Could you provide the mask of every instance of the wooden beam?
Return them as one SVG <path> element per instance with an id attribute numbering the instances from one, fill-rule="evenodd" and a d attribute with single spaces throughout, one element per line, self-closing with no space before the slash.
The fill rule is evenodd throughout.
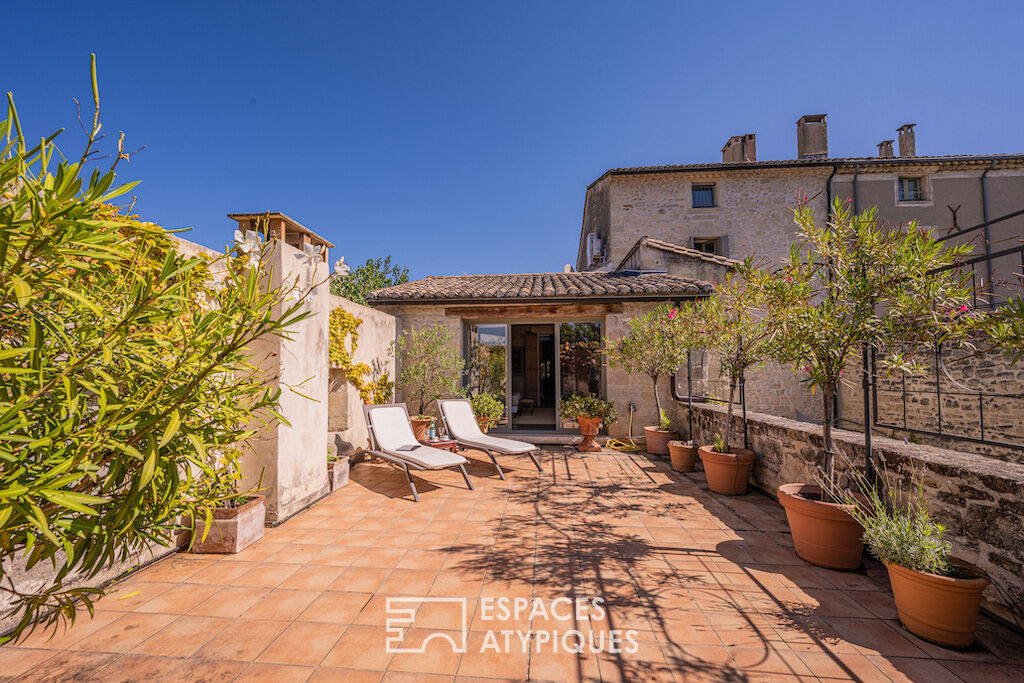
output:
<path id="1" fill-rule="evenodd" d="M 467 319 L 538 319 L 601 318 L 610 313 L 622 313 L 622 303 L 577 304 L 553 303 L 553 304 L 509 304 L 453 306 L 445 308 L 445 316 L 457 316 Z"/>

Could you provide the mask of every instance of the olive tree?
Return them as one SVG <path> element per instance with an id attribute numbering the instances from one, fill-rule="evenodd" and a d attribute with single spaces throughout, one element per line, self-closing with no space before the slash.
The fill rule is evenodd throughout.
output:
<path id="1" fill-rule="evenodd" d="M 394 344 L 394 351 L 400 367 L 396 382 L 406 397 L 416 399 L 417 415 L 422 416 L 431 403 L 440 397 L 458 393 L 464 364 L 451 331 L 439 323 L 432 326 L 407 330 L 397 338 Z"/>

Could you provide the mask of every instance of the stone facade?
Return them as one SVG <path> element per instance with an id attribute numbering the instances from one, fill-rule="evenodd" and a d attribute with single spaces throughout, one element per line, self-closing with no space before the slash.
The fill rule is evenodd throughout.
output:
<path id="1" fill-rule="evenodd" d="M 932 516 L 945 526 L 955 555 L 980 567 L 1019 605 L 1024 599 L 1024 465 L 999 462 L 983 456 L 897 441 L 882 437 L 875 440 L 874 449 L 879 462 L 884 463 L 888 482 L 905 491 L 914 472 L 923 486 Z M 761 413 L 748 413 L 749 446 L 757 453 L 751 481 L 770 496 L 784 483 L 817 481 L 824 462 L 821 427 Z M 725 426 L 725 411 L 721 406 L 699 405 L 694 408 L 694 428 L 692 436 L 698 444 L 709 443 Z M 864 460 L 863 435 L 837 429 L 833 434 L 837 449 L 849 462 L 859 466 Z M 1004 617 L 1008 616 L 1008 599 L 993 586 L 984 593 L 987 605 L 992 611 Z M 735 415 L 733 428 L 742 435 L 742 420 Z M 842 457 L 837 462 L 837 472 L 841 478 L 846 465 Z"/>

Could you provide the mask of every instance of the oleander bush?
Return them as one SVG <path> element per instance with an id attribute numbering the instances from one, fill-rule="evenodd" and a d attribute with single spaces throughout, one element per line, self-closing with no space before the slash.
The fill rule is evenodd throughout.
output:
<path id="1" fill-rule="evenodd" d="M 133 187 L 116 183 L 116 164 L 125 158 L 120 143 L 112 165 L 101 170 L 93 158 L 100 135 L 99 98 L 93 62 L 94 115 L 85 150 L 80 158 L 64 157 L 55 145 L 59 131 L 35 144 L 25 137 L 10 93 L 7 117 L 0 124 L 0 401 L 0 594 L 17 626 L 7 639 L 18 638 L 38 626 L 73 621 L 80 605 L 92 612 L 92 601 L 104 591 L 83 584 L 107 568 L 134 560 L 152 544 L 169 544 L 192 517 L 210 519 L 212 508 L 239 498 L 239 464 L 245 440 L 279 416 L 275 411 L 279 389 L 266 385 L 246 347 L 262 335 L 285 335 L 289 326 L 305 317 L 297 284 L 270 289 L 266 244 L 253 238 L 215 259 L 177 253 L 171 234 L 110 204 Z M 45 581 L 18 582 L 23 572 L 41 565 L 49 566 Z"/>

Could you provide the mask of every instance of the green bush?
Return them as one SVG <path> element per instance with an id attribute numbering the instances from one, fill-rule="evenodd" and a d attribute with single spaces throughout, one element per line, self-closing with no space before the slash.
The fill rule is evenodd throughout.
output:
<path id="1" fill-rule="evenodd" d="M 486 419 L 486 426 L 489 428 L 495 426 L 505 411 L 505 402 L 492 394 L 485 393 L 472 396 L 469 398 L 475 417 Z"/>
<path id="2" fill-rule="evenodd" d="M 904 510 L 887 503 L 885 491 L 872 485 L 860 471 L 853 470 L 851 476 L 858 496 L 849 490 L 840 488 L 830 480 L 824 480 L 826 490 L 835 499 L 852 506 L 851 514 L 864 528 L 864 540 L 873 556 L 883 562 L 896 564 L 911 570 L 938 575 L 955 575 L 957 571 L 950 561 L 951 545 L 944 537 L 945 527 L 931 519 L 927 507 L 927 501 L 922 486 L 917 482 Z"/>
<path id="3" fill-rule="evenodd" d="M 34 146 L 26 141 L 10 93 L 7 118 L 0 123 L 0 138 L 6 141 L 0 160 L 0 409 L 0 580 L 9 611 L 19 621 L 9 640 L 37 627 L 74 619 L 79 601 L 87 608 L 103 590 L 73 585 L 132 558 L 152 543 L 169 544 L 185 519 L 212 517 L 212 508 L 238 498 L 240 445 L 274 419 L 279 390 L 265 383 L 247 357 L 246 346 L 262 335 L 284 335 L 286 327 L 304 317 L 296 290 L 269 289 L 263 247 L 257 241 L 215 260 L 178 254 L 167 231 L 116 210 L 108 204 L 133 186 L 115 184 L 114 167 L 122 157 L 120 145 L 112 168 L 86 172 L 101 125 L 93 66 L 95 116 L 85 151 L 77 161 L 68 161 L 53 145 L 59 131 Z M 52 578 L 40 585 L 17 586 L 11 573 L 17 565 L 30 569 L 42 563 L 53 566 Z"/>
<path id="4" fill-rule="evenodd" d="M 561 418 L 566 419 L 575 419 L 579 417 L 600 417 L 605 425 L 611 424 L 617 420 L 617 413 L 614 407 L 614 403 L 604 397 L 575 394 L 562 400 L 560 410 Z"/>

